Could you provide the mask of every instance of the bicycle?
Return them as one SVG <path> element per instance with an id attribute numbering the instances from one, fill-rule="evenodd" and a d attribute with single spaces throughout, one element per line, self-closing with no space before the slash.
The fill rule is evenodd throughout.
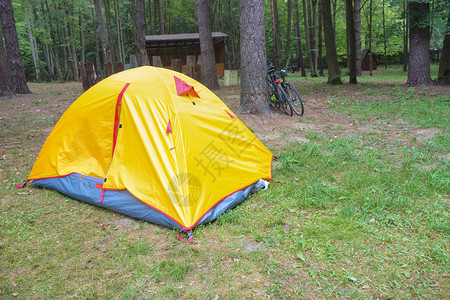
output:
<path id="1" fill-rule="evenodd" d="M 304 107 L 300 95 L 294 85 L 286 79 L 286 72 L 291 69 L 295 73 L 295 67 L 291 66 L 284 68 L 279 71 L 275 71 L 273 63 L 269 63 L 267 72 L 268 76 L 267 78 L 270 91 L 269 107 L 273 107 L 278 108 L 282 107 L 286 113 L 292 117 L 294 111 L 297 115 L 302 116 L 304 112 Z"/>

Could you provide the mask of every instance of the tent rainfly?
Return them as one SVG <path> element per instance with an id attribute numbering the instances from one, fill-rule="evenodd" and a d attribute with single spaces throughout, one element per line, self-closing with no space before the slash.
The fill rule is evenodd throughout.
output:
<path id="1" fill-rule="evenodd" d="M 179 230 L 187 233 L 192 243 L 191 230 L 200 224 L 209 222 L 217 218 L 220 214 L 244 201 L 251 191 L 266 186 L 271 178 L 271 166 L 272 154 L 216 95 L 196 81 L 180 73 L 165 69 L 146 66 L 121 72 L 108 77 L 85 92 L 71 105 L 58 122 L 44 144 L 26 183 L 30 181 L 32 185 L 56 190 L 73 198 L 133 217 Z"/>

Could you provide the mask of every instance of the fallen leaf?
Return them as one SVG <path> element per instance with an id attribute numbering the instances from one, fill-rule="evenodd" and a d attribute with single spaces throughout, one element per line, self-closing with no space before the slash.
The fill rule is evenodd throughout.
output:
<path id="1" fill-rule="evenodd" d="M 369 289 L 371 287 L 367 285 L 366 285 L 361 288 L 363 289 Z"/>
<path id="2" fill-rule="evenodd" d="M 305 262 L 305 258 L 302 252 L 298 252 L 297 255 L 298 258 L 304 262 Z"/>
<path id="3" fill-rule="evenodd" d="M 16 292 L 12 294 L 13 297 L 17 297 L 19 294 Z"/>

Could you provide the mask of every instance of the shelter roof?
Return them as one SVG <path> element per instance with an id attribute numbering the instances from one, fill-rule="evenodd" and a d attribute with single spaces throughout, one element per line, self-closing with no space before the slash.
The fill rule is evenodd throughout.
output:
<path id="1" fill-rule="evenodd" d="M 156 47 L 169 47 L 186 45 L 190 45 L 199 44 L 200 36 L 199 38 L 199 33 L 184 33 L 182 34 L 176 34 L 154 35 L 146 35 L 145 38 L 146 46 L 151 48 Z M 215 41 L 228 37 L 228 35 L 220 32 L 212 32 L 213 41 Z"/>

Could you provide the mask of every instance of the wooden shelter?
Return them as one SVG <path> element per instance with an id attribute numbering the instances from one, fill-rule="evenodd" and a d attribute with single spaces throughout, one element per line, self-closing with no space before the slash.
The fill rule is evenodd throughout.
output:
<path id="1" fill-rule="evenodd" d="M 372 54 L 372 70 L 376 70 L 378 65 L 376 57 L 369 49 L 365 49 L 361 54 L 362 55 L 361 70 L 365 71 L 369 71 L 370 69 L 370 54 Z"/>
<path id="2" fill-rule="evenodd" d="M 187 33 L 183 34 L 148 35 L 145 36 L 147 54 L 149 58 L 150 63 L 153 56 L 160 56 L 163 67 L 170 68 L 172 59 L 182 59 L 183 72 L 186 68 L 187 56 L 195 55 L 197 62 L 201 53 L 200 48 L 200 42 L 199 33 Z M 228 35 L 218 32 L 212 32 L 213 44 L 215 56 L 217 72 L 218 76 L 224 76 L 225 62 L 225 39 Z"/>

